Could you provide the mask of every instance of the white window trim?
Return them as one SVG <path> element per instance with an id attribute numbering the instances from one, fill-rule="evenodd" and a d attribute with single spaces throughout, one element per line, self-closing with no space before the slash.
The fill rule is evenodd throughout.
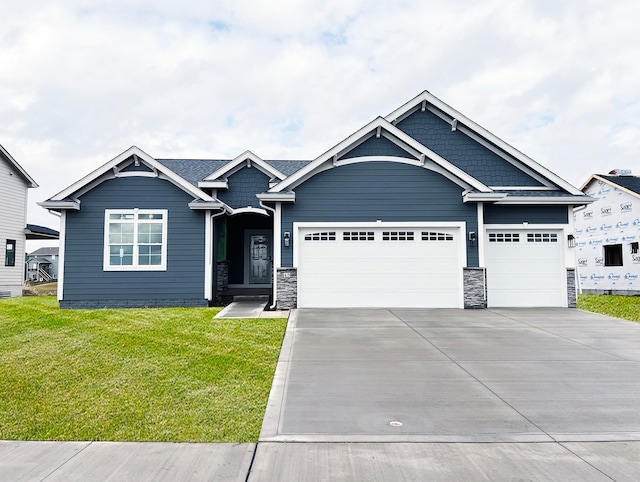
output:
<path id="1" fill-rule="evenodd" d="M 104 271 L 166 271 L 167 267 L 167 242 L 168 210 L 156 209 L 106 209 L 104 217 L 104 235 L 103 268 Z M 133 264 L 125 266 L 121 265 L 113 266 L 109 264 L 110 257 L 109 240 L 109 219 L 111 214 L 134 214 L 134 241 Z M 138 228 L 138 214 L 162 214 L 162 240 L 161 265 L 138 265 L 138 244 L 137 240 Z"/>

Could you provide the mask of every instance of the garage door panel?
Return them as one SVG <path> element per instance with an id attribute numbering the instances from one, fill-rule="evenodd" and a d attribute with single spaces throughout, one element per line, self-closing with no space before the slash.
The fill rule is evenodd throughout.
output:
<path id="1" fill-rule="evenodd" d="M 559 230 L 512 230 L 506 231 L 488 230 L 488 242 L 486 246 L 487 292 L 489 307 L 527 307 L 566 306 L 565 301 L 566 295 L 565 284 L 564 253 Z"/>
<path id="2" fill-rule="evenodd" d="M 322 228 L 323 232 L 336 232 L 333 240 L 313 241 L 313 235 L 318 229 L 302 228 L 299 232 L 298 303 L 299 307 L 459 307 L 461 283 L 460 277 L 461 267 L 455 229 L 428 229 L 427 233 L 440 233 L 440 241 L 435 234 L 422 236 L 423 228 L 393 228 L 386 226 L 360 230 L 353 228 L 336 229 Z"/>

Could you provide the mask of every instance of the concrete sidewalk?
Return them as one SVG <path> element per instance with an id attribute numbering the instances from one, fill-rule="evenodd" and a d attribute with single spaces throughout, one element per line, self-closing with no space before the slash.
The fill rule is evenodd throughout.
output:
<path id="1" fill-rule="evenodd" d="M 107 442 L 0 442 L 0 480 L 166 481 L 235 480 L 262 481 L 389 480 L 481 481 L 524 480 L 637 481 L 640 464 L 640 325 L 575 310 L 521 310 L 296 310 L 290 316 L 258 444 L 121 443 Z"/>

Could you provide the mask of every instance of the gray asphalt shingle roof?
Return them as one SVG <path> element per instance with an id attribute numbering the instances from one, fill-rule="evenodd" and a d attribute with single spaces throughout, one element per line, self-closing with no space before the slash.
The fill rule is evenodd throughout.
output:
<path id="1" fill-rule="evenodd" d="M 606 180 L 624 188 L 634 192 L 640 195 L 640 176 L 621 176 L 601 175 L 597 176 L 601 177 Z"/>
<path id="2" fill-rule="evenodd" d="M 156 160 L 195 186 L 201 181 L 222 167 L 231 162 L 231 160 L 209 160 L 187 159 L 158 159 Z M 288 176 L 294 173 L 312 161 L 286 160 L 266 160 L 264 161 L 286 176 Z"/>

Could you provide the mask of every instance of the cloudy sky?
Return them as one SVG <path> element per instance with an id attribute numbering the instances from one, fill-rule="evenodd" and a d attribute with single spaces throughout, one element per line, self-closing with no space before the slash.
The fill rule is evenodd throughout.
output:
<path id="1" fill-rule="evenodd" d="M 248 148 L 263 158 L 313 159 L 377 116 L 387 114 L 425 89 L 578 187 L 593 173 L 628 167 L 640 175 L 640 3 L 636 0 L 488 0 L 484 1 L 372 0 L 180 0 L 46 0 L 0 0 L 0 142 L 41 186 L 30 191 L 28 222 L 58 228 L 57 219 L 34 203 L 50 197 L 134 144 L 156 158 L 232 158 Z"/>

